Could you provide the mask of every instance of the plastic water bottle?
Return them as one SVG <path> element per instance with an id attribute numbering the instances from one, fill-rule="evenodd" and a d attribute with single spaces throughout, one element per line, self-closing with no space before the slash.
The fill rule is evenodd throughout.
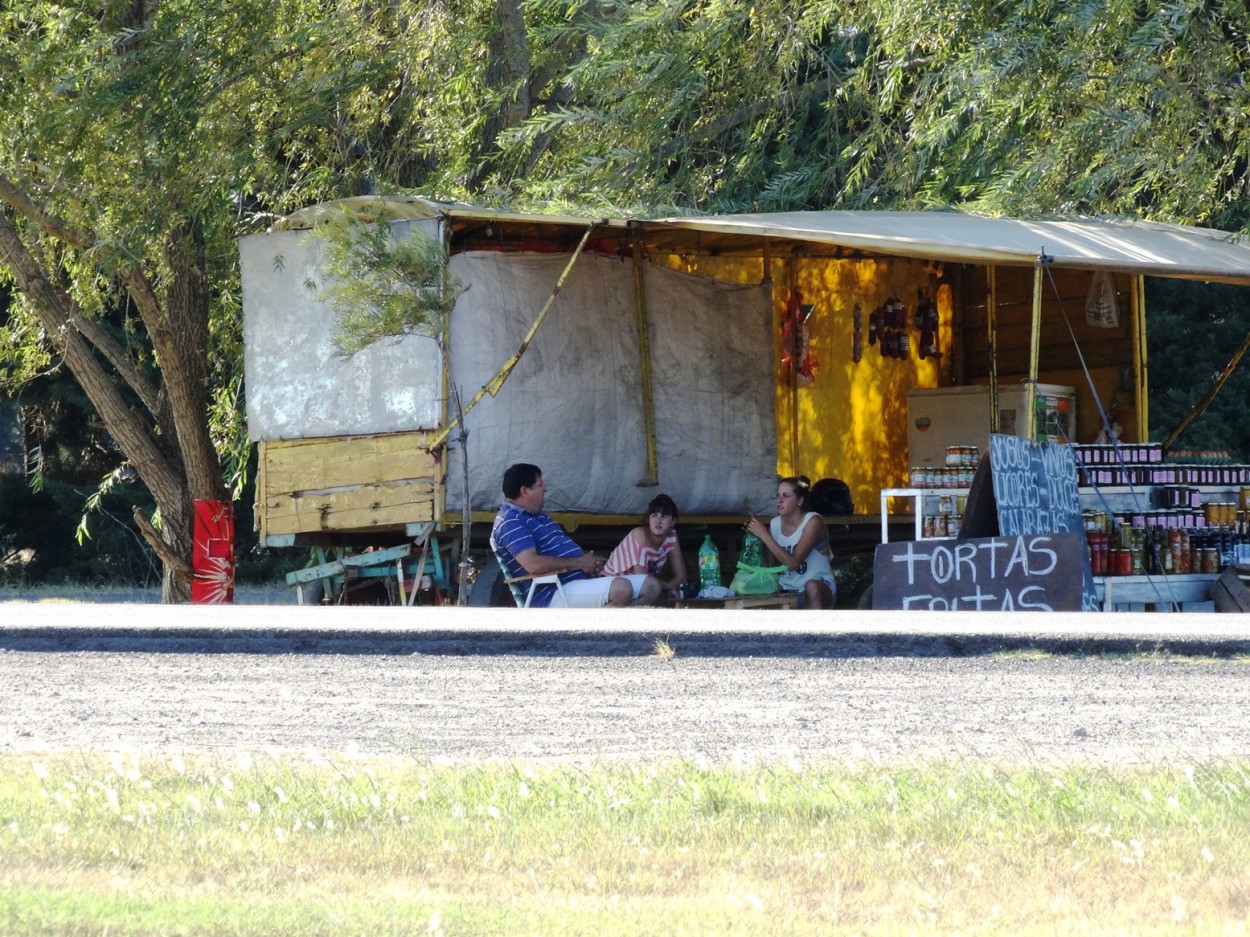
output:
<path id="1" fill-rule="evenodd" d="M 739 559 L 740 565 L 747 565 L 755 567 L 763 566 L 763 545 L 761 540 L 753 534 L 747 533 L 744 538 L 743 546 Z"/>
<path id="2" fill-rule="evenodd" d="M 718 550 L 708 534 L 698 551 L 699 578 L 701 591 L 713 587 L 718 587 L 722 585 Z"/>

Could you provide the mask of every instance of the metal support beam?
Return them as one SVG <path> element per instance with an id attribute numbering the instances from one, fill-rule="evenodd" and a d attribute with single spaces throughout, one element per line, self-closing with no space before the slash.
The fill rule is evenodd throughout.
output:
<path id="1" fill-rule="evenodd" d="M 991 433 L 1000 433 L 1000 422 L 998 400 L 997 343 L 997 304 L 996 267 L 991 265 L 987 267 L 987 335 L 989 354 L 989 383 L 990 429 Z"/>
<path id="2" fill-rule="evenodd" d="M 636 317 L 639 345 L 641 381 L 647 467 L 647 475 L 639 484 L 643 486 L 655 486 L 659 484 L 655 418 L 653 396 L 649 330 L 643 270 L 643 240 L 639 231 L 635 228 L 633 243 Z"/>
<path id="3" fill-rule="evenodd" d="M 1029 367 L 1025 398 L 1026 416 L 1026 439 L 1036 440 L 1036 398 L 1039 363 L 1043 270 L 1049 259 L 1043 250 L 1035 262 L 1034 275 Z"/>

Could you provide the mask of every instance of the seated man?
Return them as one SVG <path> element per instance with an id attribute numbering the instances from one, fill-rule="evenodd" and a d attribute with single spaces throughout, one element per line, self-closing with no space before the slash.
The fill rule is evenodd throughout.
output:
<path id="1" fill-rule="evenodd" d="M 495 520 L 491 538 L 505 559 L 510 577 L 559 573 L 563 590 L 571 607 L 596 608 L 608 605 L 622 607 L 632 604 L 653 604 L 661 594 L 660 582 L 653 576 L 637 574 L 613 577 L 599 576 L 605 560 L 581 549 L 554 520 L 542 511 L 546 489 L 540 469 L 533 464 L 517 463 L 504 472 L 502 487 L 505 500 Z M 544 584 L 535 589 L 531 606 L 544 607 L 551 604 L 555 589 L 553 584 Z"/>

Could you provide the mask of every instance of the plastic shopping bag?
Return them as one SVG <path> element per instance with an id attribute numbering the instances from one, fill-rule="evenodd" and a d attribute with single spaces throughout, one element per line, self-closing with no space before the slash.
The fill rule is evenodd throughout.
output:
<path id="1" fill-rule="evenodd" d="M 729 588 L 735 595 L 769 595 L 778 592 L 778 580 L 780 573 L 785 570 L 785 566 L 769 567 L 761 567 L 739 562 L 734 576 Z"/>

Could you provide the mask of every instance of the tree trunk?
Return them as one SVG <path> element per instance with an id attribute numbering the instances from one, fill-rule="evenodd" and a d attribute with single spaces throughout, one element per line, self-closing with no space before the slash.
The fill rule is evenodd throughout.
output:
<path id="1" fill-rule="evenodd" d="M 155 413 L 148 419 L 124 397 L 121 387 L 128 375 L 106 365 L 109 354 L 100 355 L 90 340 L 92 329 L 75 327 L 77 316 L 44 267 L 33 257 L 16 226 L 0 213 L 0 255 L 38 317 L 45 332 L 84 391 L 127 460 L 131 462 L 156 502 L 161 518 L 161 531 L 137 517 L 141 531 L 161 560 L 163 568 L 162 601 L 171 602 L 189 601 L 194 498 L 219 499 L 225 496 L 217 456 L 206 427 L 206 404 L 208 298 L 202 240 L 195 225 L 187 223 L 171 234 L 166 255 L 170 266 L 168 300 L 161 307 L 152 293 L 135 302 L 147 308 L 145 316 L 166 384 L 161 393 L 173 418 L 176 439 L 154 433 Z M 122 276 L 133 294 L 148 281 L 132 270 Z M 150 400 L 151 393 L 140 393 L 141 398 Z"/>
<path id="2" fill-rule="evenodd" d="M 208 372 L 207 353 L 210 304 L 202 232 L 198 224 L 188 220 L 170 232 L 165 255 L 170 271 L 165 306 L 167 328 L 159 345 L 164 385 L 172 412 L 184 475 L 184 490 L 170 505 L 161 504 L 165 541 L 175 556 L 191 560 L 194 517 L 192 499 L 222 500 L 226 496 L 219 460 L 208 431 Z M 165 563 L 161 599 L 166 602 L 185 602 L 190 600 L 190 579 L 178 574 L 173 563 Z"/>
<path id="3" fill-rule="evenodd" d="M 499 109 L 484 122 L 480 151 L 483 156 L 470 182 L 470 188 L 477 187 L 495 168 L 496 141 L 501 133 L 519 125 L 528 117 L 531 109 L 530 54 L 523 10 L 518 0 L 496 0 L 495 7 L 497 31 L 492 32 L 489 44 L 485 81 L 489 89 L 500 94 L 502 99 Z"/>

